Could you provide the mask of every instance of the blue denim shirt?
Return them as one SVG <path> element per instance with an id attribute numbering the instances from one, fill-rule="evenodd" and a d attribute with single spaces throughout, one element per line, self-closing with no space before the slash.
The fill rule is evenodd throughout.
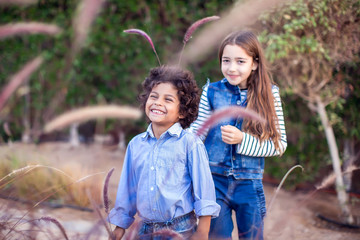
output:
<path id="1" fill-rule="evenodd" d="M 225 120 L 210 129 L 204 143 L 208 152 L 211 171 L 215 174 L 226 175 L 224 176 L 232 175 L 237 179 L 262 179 L 264 170 L 264 157 L 254 157 L 236 153 L 236 145 L 230 145 L 222 142 L 220 126 L 225 125 L 231 125 L 241 129 L 242 125 L 242 118 L 234 119 L 235 118 Z M 211 83 L 208 87 L 207 97 L 211 108 L 213 110 L 219 109 L 231 105 L 237 105 L 246 107 L 246 98 L 241 102 L 239 87 L 231 85 L 226 79 L 217 82 Z"/>
<path id="2" fill-rule="evenodd" d="M 205 147 L 201 140 L 192 133 L 184 130 L 179 123 L 175 123 L 156 140 L 150 124 L 146 132 L 140 134 L 134 137 L 128 145 L 124 161 L 121 177 L 118 188 L 115 205 L 109 214 L 108 221 L 115 225 L 126 229 L 133 223 L 135 214 L 138 213 L 142 220 L 146 222 L 166 222 L 195 210 L 196 216 L 210 216 L 217 217 L 221 208 L 216 202 L 215 189 L 208 162 L 208 158 Z"/>

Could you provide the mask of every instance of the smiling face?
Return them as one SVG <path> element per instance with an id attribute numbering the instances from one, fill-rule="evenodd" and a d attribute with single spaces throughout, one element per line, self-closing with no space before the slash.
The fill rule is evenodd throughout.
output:
<path id="1" fill-rule="evenodd" d="M 227 44 L 224 49 L 221 60 L 221 70 L 224 76 L 228 81 L 231 85 L 238 86 L 243 89 L 247 87 L 247 81 L 252 71 L 252 70 L 256 70 L 257 66 L 257 62 L 253 61 L 253 58 L 247 54 L 245 50 L 241 47 L 237 45 L 233 45 Z"/>
<path id="2" fill-rule="evenodd" d="M 174 123 L 178 122 L 181 117 L 179 112 L 180 102 L 178 97 L 177 90 L 171 83 L 161 83 L 153 87 L 146 102 L 145 108 L 145 112 L 147 116 L 150 120 L 152 124 L 153 129 L 155 136 L 160 130 L 160 135 L 173 125 Z"/>

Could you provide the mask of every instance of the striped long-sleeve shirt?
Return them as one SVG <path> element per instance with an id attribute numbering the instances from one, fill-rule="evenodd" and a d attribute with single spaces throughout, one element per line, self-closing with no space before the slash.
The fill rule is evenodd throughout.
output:
<path id="1" fill-rule="evenodd" d="M 285 151 L 287 147 L 287 142 L 284 119 L 280 95 L 278 87 L 274 85 L 272 88 L 272 92 L 274 97 L 275 110 L 277 115 L 278 121 L 277 128 L 281 135 L 279 146 L 280 146 L 280 151 L 275 149 L 275 144 L 271 139 L 267 140 L 260 141 L 258 138 L 247 133 L 244 133 L 243 139 L 241 143 L 236 145 L 236 153 L 244 155 L 258 157 L 267 157 L 279 155 Z M 212 112 L 208 99 L 207 94 L 209 82 L 203 87 L 199 108 L 199 114 L 197 119 L 190 127 L 191 132 L 196 132 L 205 121 L 211 116 Z M 241 102 L 247 97 L 247 91 L 240 91 L 241 95 Z M 208 132 L 208 128 L 203 135 L 199 137 L 204 141 Z"/>

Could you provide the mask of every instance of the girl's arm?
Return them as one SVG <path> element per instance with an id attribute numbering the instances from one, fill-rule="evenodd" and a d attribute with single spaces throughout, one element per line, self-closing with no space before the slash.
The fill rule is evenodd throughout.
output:
<path id="1" fill-rule="evenodd" d="M 211 216 L 200 216 L 196 232 L 191 236 L 190 240 L 207 240 L 210 228 Z"/>
<path id="2" fill-rule="evenodd" d="M 261 142 L 259 139 L 247 133 L 242 133 L 242 138 L 241 142 L 237 146 L 237 153 L 244 155 L 258 157 L 267 157 L 279 155 L 285 152 L 287 145 L 287 141 L 285 127 L 283 111 L 278 87 L 274 86 L 272 89 L 273 94 L 275 103 L 275 110 L 277 115 L 278 121 L 278 129 L 281 135 L 280 141 L 279 146 L 280 144 L 280 151 L 276 150 L 274 142 L 270 139 L 271 140 L 265 140 Z"/>
<path id="3" fill-rule="evenodd" d="M 191 132 L 196 133 L 197 131 L 206 120 L 210 117 L 212 112 L 211 111 L 210 105 L 207 97 L 207 93 L 208 87 L 210 82 L 208 81 L 206 85 L 204 85 L 200 101 L 199 108 L 199 113 L 197 119 L 191 124 L 190 128 L 189 128 Z M 204 141 L 208 133 L 209 129 L 207 129 L 204 133 L 204 134 L 199 137 Z"/>

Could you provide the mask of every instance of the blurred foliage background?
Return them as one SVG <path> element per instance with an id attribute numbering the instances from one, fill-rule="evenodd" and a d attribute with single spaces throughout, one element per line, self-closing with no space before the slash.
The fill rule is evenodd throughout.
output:
<path id="1" fill-rule="evenodd" d="M 9 5 L 0 6 L 0 26 L 10 23 L 36 21 L 55 24 L 63 29 L 62 33 L 54 37 L 42 35 L 24 35 L 0 40 L 0 86 L 5 86 L 11 75 L 18 71 L 28 61 L 38 55 L 42 55 L 46 59 L 38 71 L 34 73 L 28 83 L 20 87 L 3 110 L 0 124 L 8 123 L 11 135 L 0 129 L 0 137 L 3 144 L 9 141 L 20 141 L 25 128 L 32 133 L 32 141 L 37 142 L 38 135 L 45 123 L 61 113 L 77 107 L 101 104 L 115 104 L 137 106 L 137 96 L 141 83 L 151 68 L 158 66 L 155 54 L 144 38 L 123 33 L 124 29 L 136 28 L 141 29 L 148 33 L 153 41 L 162 63 L 166 64 L 181 50 L 183 37 L 188 27 L 197 20 L 209 16 L 220 15 L 235 5 L 247 1 L 195 0 L 189 1 L 159 0 L 155 1 L 143 0 L 131 1 L 107 0 L 94 22 L 84 47 L 68 67 L 67 62 L 73 34 L 72 24 L 79 0 L 40 0 L 34 4 L 21 6 Z M 323 26 L 328 26 L 331 32 L 338 16 L 347 16 L 346 8 L 353 10 L 347 21 L 359 24 L 359 1 L 344 1 L 344 6 L 339 5 L 340 1 L 321 0 L 317 1 L 298 0 L 284 6 L 281 11 L 269 11 L 256 21 L 250 28 L 254 29 L 263 44 L 274 73 L 274 80 L 280 87 L 283 103 L 288 141 L 288 148 L 282 157 L 269 158 L 266 162 L 266 175 L 279 180 L 293 165 L 300 164 L 305 168 L 305 172 L 292 174 L 286 182 L 289 187 L 300 187 L 299 183 L 314 183 L 330 171 L 331 162 L 324 132 L 318 115 L 308 107 L 308 101 L 297 94 L 294 88 L 286 84 L 279 65 L 284 64 L 297 53 L 307 59 L 309 52 L 328 53 L 327 45 L 313 37 L 317 28 L 319 36 L 327 36 Z M 339 86 L 337 98 L 330 102 L 326 109 L 331 123 L 334 129 L 341 157 L 345 155 L 345 139 L 351 139 L 352 155 L 356 157 L 355 163 L 360 164 L 358 155 L 360 128 L 358 109 L 360 95 L 359 86 L 359 51 L 353 48 L 352 57 L 336 62 L 331 69 L 332 77 L 336 81 L 331 87 Z M 208 77 L 214 82 L 222 78 L 217 57 L 217 49 L 213 49 L 204 59 L 187 66 L 194 74 L 199 85 L 203 85 Z M 103 133 L 119 128 L 125 129 L 127 139 L 144 130 L 146 125 L 144 120 L 135 122 L 112 120 L 107 120 Z M 65 99 L 56 103 L 56 108 L 51 104 L 60 92 L 64 93 Z M 339 10 L 339 15 L 333 14 L 335 10 Z"/>

